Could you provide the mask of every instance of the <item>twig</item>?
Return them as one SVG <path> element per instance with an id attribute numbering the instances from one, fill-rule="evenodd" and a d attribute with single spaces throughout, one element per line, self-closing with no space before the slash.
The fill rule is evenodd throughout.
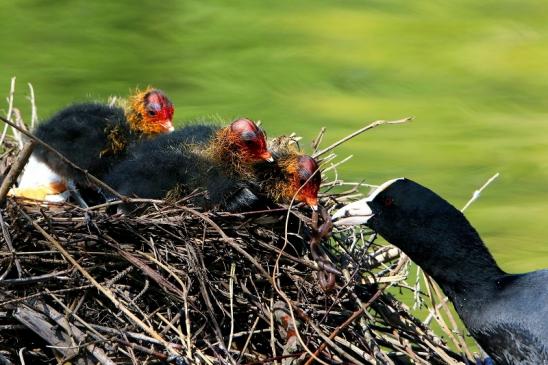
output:
<path id="1" fill-rule="evenodd" d="M 113 340 L 123 345 L 132 349 L 146 353 L 155 357 L 158 359 L 165 361 L 168 360 L 168 356 L 138 344 L 127 341 L 122 339 L 116 338 L 113 339 Z"/>
<path id="2" fill-rule="evenodd" d="M 6 226 L 6 224 L 3 217 L 3 213 L 4 212 L 0 211 L 0 222 L 4 239 L 9 250 L 15 263 L 18 274 L 18 278 L 22 278 L 22 268 L 19 260 L 16 254 L 16 250 L 14 248 L 10 234 Z M 1 281 L 5 281 L 5 280 L 2 276 Z M 9 270 L 5 272 L 7 273 Z"/>
<path id="3" fill-rule="evenodd" d="M 269 320 L 270 324 L 269 328 L 270 332 L 270 346 L 272 353 L 272 355 L 275 359 L 277 355 L 276 351 L 275 328 L 275 323 L 274 319 L 275 315 L 273 308 L 274 308 L 274 299 L 272 296 L 270 299 L 270 306 L 268 316 L 269 314 Z M 277 359 L 274 363 L 274 365 L 278 365 Z"/>
<path id="4" fill-rule="evenodd" d="M 491 183 L 497 178 L 498 178 L 500 174 L 498 172 L 494 175 L 483 184 L 479 189 L 475 191 L 470 199 L 466 204 L 461 210 L 461 212 L 464 212 L 473 202 L 479 198 L 482 191 Z"/>
<path id="5" fill-rule="evenodd" d="M 472 354 L 466 343 L 466 342 L 462 333 L 458 328 L 457 324 L 449 308 L 448 301 L 444 300 L 444 296 L 437 284 L 430 278 L 429 282 L 434 290 L 437 297 L 441 304 L 452 327 L 452 332 L 456 334 L 456 340 L 458 340 L 453 342 L 464 354 L 470 358 L 472 358 Z M 439 313 L 439 314 L 441 318 L 441 313 Z"/>
<path id="6" fill-rule="evenodd" d="M 333 169 L 335 169 L 342 164 L 346 163 L 348 161 L 353 158 L 353 155 L 350 155 L 348 156 L 342 160 L 334 164 L 332 164 L 328 167 L 323 170 L 322 173 L 325 173 Z"/>
<path id="7" fill-rule="evenodd" d="M 349 140 L 368 130 L 382 125 L 389 124 L 400 124 L 408 122 L 414 119 L 413 117 L 408 117 L 403 119 L 391 121 L 381 120 L 376 121 L 354 132 L 340 140 L 325 148 L 324 149 L 314 153 L 312 157 L 316 158 L 330 151 Z"/>
<path id="8" fill-rule="evenodd" d="M 229 289 L 230 311 L 230 330 L 229 339 L 227 347 L 228 351 L 230 351 L 232 344 L 234 332 L 234 324 L 235 320 L 234 315 L 234 284 L 236 268 L 236 264 L 232 262 L 231 266 L 229 280 Z"/>
<path id="9" fill-rule="evenodd" d="M 31 83 L 29 81 L 28 85 L 30 94 L 28 98 L 29 98 L 31 105 L 31 130 L 34 129 L 35 125 L 38 121 L 37 109 L 35 100 L 35 96 L 33 87 Z"/>
<path id="10" fill-rule="evenodd" d="M 0 186 L 0 203 L 4 200 L 8 192 L 12 185 L 13 185 L 25 166 L 30 156 L 35 145 L 35 142 L 31 140 L 26 143 L 19 156 L 15 163 L 11 167 L 7 175 L 2 182 Z"/>
<path id="11" fill-rule="evenodd" d="M 31 277 L 14 279 L 5 279 L 0 281 L 0 286 L 14 286 L 27 285 L 41 282 L 47 280 L 52 279 L 63 280 L 68 280 L 68 278 L 62 278 L 61 275 L 65 274 L 73 270 L 68 268 L 67 270 L 59 271 Z"/>
<path id="12" fill-rule="evenodd" d="M 17 108 L 13 108 L 13 110 L 12 114 L 14 115 L 15 119 L 15 123 L 19 125 L 22 128 L 26 130 L 26 127 L 24 122 L 22 118 L 20 110 Z M 15 138 L 19 146 L 19 149 L 22 149 L 25 143 L 25 142 L 22 137 L 22 134 L 17 131 L 16 129 L 12 128 L 13 130 L 14 140 Z"/>
<path id="13" fill-rule="evenodd" d="M 23 348 L 19 349 L 18 353 L 21 364 L 21 365 L 25 365 L 26 363 L 24 358 L 23 353 L 26 348 L 27 347 L 21 347 Z"/>
<path id="14" fill-rule="evenodd" d="M 319 147 L 324 136 L 326 131 L 326 127 L 322 127 L 316 138 L 312 141 L 312 147 L 314 152 L 316 152 Z"/>
<path id="15" fill-rule="evenodd" d="M 248 347 L 252 337 L 255 332 L 255 329 L 261 317 L 257 316 L 251 327 L 250 331 L 249 329 L 249 334 L 245 342 L 243 347 L 237 360 L 237 363 L 239 363 L 241 358 L 246 351 Z"/>
<path id="16" fill-rule="evenodd" d="M 154 344 L 161 345 L 162 343 L 155 339 L 139 333 L 128 331 L 123 330 L 119 328 L 113 328 L 101 325 L 90 324 L 90 327 L 97 331 L 110 334 L 119 336 L 123 334 L 128 336 L 139 341 L 143 341 L 148 342 Z M 170 345 L 175 348 L 182 348 L 182 346 L 178 344 L 170 342 Z"/>
<path id="17" fill-rule="evenodd" d="M 10 86 L 10 90 L 8 98 L 8 111 L 6 117 L 9 121 L 11 118 L 11 116 L 13 108 L 13 104 L 15 88 L 15 83 L 16 77 L 12 77 Z M 3 130 L 2 134 L 0 138 L 0 145 L 2 145 L 6 136 L 8 126 L 6 125 Z"/>

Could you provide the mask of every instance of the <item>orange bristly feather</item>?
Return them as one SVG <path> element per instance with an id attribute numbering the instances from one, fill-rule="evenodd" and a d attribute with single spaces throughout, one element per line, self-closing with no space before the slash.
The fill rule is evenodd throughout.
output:
<path id="1" fill-rule="evenodd" d="M 293 152 L 288 155 L 288 156 L 278 159 L 277 163 L 278 163 L 282 171 L 286 172 L 286 176 L 293 176 L 293 179 L 290 181 L 279 181 L 274 184 L 273 189 L 270 194 L 275 201 L 290 201 L 293 197 L 299 188 L 298 173 L 298 157 L 301 156 L 297 153 Z"/>
<path id="2" fill-rule="evenodd" d="M 127 120 L 131 130 L 146 135 L 153 135 L 165 132 L 163 126 L 159 123 L 149 123 L 147 113 L 145 102 L 145 96 L 153 90 L 153 88 L 148 86 L 145 90 L 141 91 L 137 89 L 133 95 L 129 97 L 125 112 Z"/>
<path id="3" fill-rule="evenodd" d="M 104 131 L 108 141 L 108 146 L 100 152 L 100 157 L 107 155 L 114 155 L 122 151 L 126 148 L 128 142 L 120 126 L 116 126 L 113 128 L 108 127 Z"/>
<path id="4" fill-rule="evenodd" d="M 215 161 L 230 167 L 229 171 L 234 171 L 235 174 L 243 176 L 251 176 L 253 172 L 251 164 L 245 161 L 253 161 L 253 157 L 245 147 L 237 143 L 238 137 L 235 133 L 231 132 L 230 127 L 219 129 L 216 134 L 205 151 L 206 155 Z"/>

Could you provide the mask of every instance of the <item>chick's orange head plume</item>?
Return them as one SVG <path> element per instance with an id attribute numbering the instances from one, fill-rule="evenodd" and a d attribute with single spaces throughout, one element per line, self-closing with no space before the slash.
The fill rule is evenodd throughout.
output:
<path id="1" fill-rule="evenodd" d="M 241 118 L 231 123 L 230 127 L 230 133 L 229 137 L 240 150 L 240 152 L 244 158 L 251 161 L 264 160 L 271 162 L 273 161 L 272 155 L 267 148 L 266 138 L 264 133 L 251 119 Z"/>
<path id="2" fill-rule="evenodd" d="M 297 158 L 293 179 L 294 177 L 293 185 L 296 191 L 300 188 L 300 190 L 296 197 L 298 201 L 304 202 L 314 210 L 316 210 L 318 206 L 318 194 L 321 182 L 321 172 L 319 171 L 319 167 L 317 163 L 312 157 L 306 155 L 302 155 Z"/>
<path id="3" fill-rule="evenodd" d="M 150 88 L 142 92 L 139 92 L 130 98 L 130 102 L 128 114 L 128 120 L 133 129 L 135 129 L 145 134 L 156 134 L 172 132 L 174 129 L 172 121 L 174 112 L 174 108 L 172 103 L 163 91 Z"/>

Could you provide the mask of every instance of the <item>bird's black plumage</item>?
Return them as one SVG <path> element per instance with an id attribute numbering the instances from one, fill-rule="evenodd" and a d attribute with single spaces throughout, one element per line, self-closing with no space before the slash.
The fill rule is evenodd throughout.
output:
<path id="1" fill-rule="evenodd" d="M 182 144 L 197 144 L 204 145 L 210 142 L 214 137 L 217 132 L 221 128 L 218 124 L 202 123 L 198 123 L 196 124 L 190 124 L 183 127 L 179 129 L 174 133 L 172 134 L 173 140 L 169 143 Z M 160 143 L 164 144 L 167 143 L 163 141 Z"/>
<path id="2" fill-rule="evenodd" d="M 95 103 L 83 103 L 73 105 L 62 110 L 46 121 L 40 124 L 35 132 L 36 136 L 43 140 L 81 168 L 85 170 L 99 178 L 103 178 L 114 165 L 125 157 L 126 149 L 144 136 L 152 136 L 173 131 L 172 121 L 174 110 L 173 105 L 165 93 L 158 89 L 148 88 L 142 91 L 138 90 L 128 98 L 126 110 L 119 107 Z M 62 177 L 68 180 L 70 184 L 85 186 L 89 184 L 85 175 L 64 162 L 55 154 L 42 146 L 38 146 L 34 154 L 38 160 L 45 163 L 49 168 Z"/>
<path id="3" fill-rule="evenodd" d="M 477 233 L 460 211 L 432 191 L 408 179 L 398 179 L 382 190 L 377 191 L 369 201 L 365 201 L 373 215 L 366 219 L 366 224 L 404 252 L 426 272 L 435 279 L 452 302 L 469 331 L 482 347 L 499 365 L 522 364 L 548 364 L 548 269 L 522 274 L 509 274 L 500 269 Z M 335 222 L 343 222 L 344 215 L 360 215 L 360 208 L 356 201 L 335 214 Z"/>
<path id="4" fill-rule="evenodd" d="M 140 135 L 131 131 L 127 125 L 126 117 L 122 108 L 95 103 L 83 103 L 73 105 L 62 110 L 46 121 L 40 124 L 35 131 L 35 135 L 53 147 L 77 165 L 99 178 L 104 177 L 111 167 L 125 157 L 125 149 L 127 145 L 136 141 Z M 45 163 L 57 173 L 82 185 L 86 185 L 86 180 L 84 175 L 64 162 L 56 155 L 39 144 L 34 152 L 37 158 Z"/>
<path id="5" fill-rule="evenodd" d="M 253 182 L 226 170 L 224 165 L 212 161 L 207 154 L 203 153 L 205 145 L 209 144 L 220 127 L 215 125 L 202 124 L 185 126 L 168 135 L 164 135 L 152 140 L 143 142 L 130 149 L 128 158 L 115 166 L 106 178 L 106 182 L 120 193 L 124 195 L 158 199 L 163 198 L 171 191 L 179 188 L 183 196 L 197 190 L 201 190 L 203 194 L 198 194 L 190 200 L 195 204 L 208 209 L 219 209 L 231 211 L 241 210 L 256 203 L 258 198 L 252 191 Z"/>

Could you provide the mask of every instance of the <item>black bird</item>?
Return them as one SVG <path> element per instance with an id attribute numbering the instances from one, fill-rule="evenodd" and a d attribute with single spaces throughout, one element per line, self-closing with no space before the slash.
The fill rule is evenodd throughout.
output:
<path id="1" fill-rule="evenodd" d="M 498 365 L 529 364 L 548 364 L 548 269 L 521 274 L 509 274 L 500 269 L 477 233 L 460 211 L 432 191 L 408 179 L 402 178 L 386 182 L 365 199 L 349 204 L 334 214 L 333 219 L 336 226 L 365 224 L 376 231 L 388 241 L 398 247 L 438 283 L 452 302 L 470 333 Z"/>
<path id="2" fill-rule="evenodd" d="M 318 164 L 316 160 L 310 156 L 303 154 L 296 143 L 292 138 L 285 136 L 280 136 L 269 141 L 268 146 L 273 155 L 275 161 L 274 164 L 260 163 L 254 165 L 254 180 L 258 186 L 258 193 L 262 194 L 275 203 L 289 203 L 294 198 L 296 202 L 302 202 L 306 204 L 314 210 L 318 209 L 318 194 L 321 183 L 321 172 Z"/>
<path id="3" fill-rule="evenodd" d="M 172 119 L 174 110 L 171 102 L 162 91 L 150 88 L 144 91 L 139 91 L 129 99 L 126 111 L 120 107 L 97 103 L 85 103 L 72 105 L 62 110 L 46 121 L 40 124 L 35 131 L 35 135 L 53 147 L 77 165 L 99 178 L 103 178 L 113 165 L 122 159 L 128 146 L 138 141 L 144 136 L 150 136 L 171 132 L 173 128 Z M 33 154 L 39 161 L 43 162 L 56 173 L 68 180 L 72 180 L 79 185 L 85 186 L 89 185 L 85 176 L 62 161 L 55 154 L 38 144 Z"/>
<path id="4" fill-rule="evenodd" d="M 265 136 L 262 130 L 251 120 L 244 118 L 235 121 L 225 128 L 210 124 L 189 125 L 174 132 L 140 144 L 131 149 L 129 157 L 114 167 L 111 173 L 106 178 L 106 182 L 121 194 L 126 195 L 157 199 L 175 195 L 181 197 L 196 190 L 202 190 L 202 194 L 196 194 L 192 200 L 195 204 L 208 209 L 219 209 L 233 211 L 253 205 L 258 199 L 250 189 L 252 178 L 252 165 L 260 161 L 272 161 L 271 153 L 267 150 Z"/>

